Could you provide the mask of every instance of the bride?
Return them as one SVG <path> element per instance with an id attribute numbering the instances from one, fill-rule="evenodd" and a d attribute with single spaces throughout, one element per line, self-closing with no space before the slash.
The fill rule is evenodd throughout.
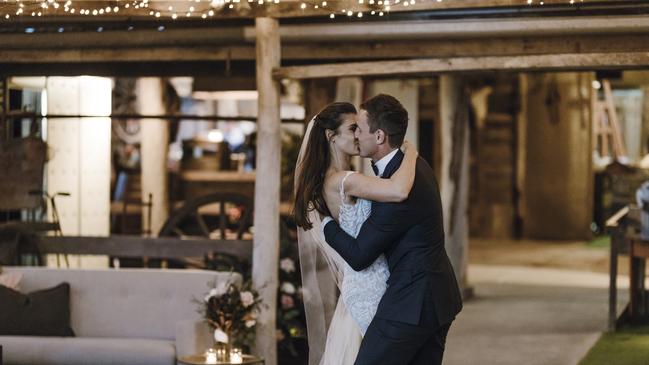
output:
<path id="1" fill-rule="evenodd" d="M 371 201 L 390 202 L 400 202 L 407 198 L 414 181 L 417 151 L 406 141 L 402 148 L 405 156 L 400 168 L 389 180 L 364 175 L 351 170 L 351 157 L 360 154 L 355 136 L 357 112 L 352 103 L 336 102 L 327 106 L 312 119 L 307 128 L 298 158 L 295 175 L 295 220 L 298 227 L 298 238 L 309 346 L 309 365 L 350 365 L 354 363 L 363 336 L 376 312 L 379 302 L 387 287 L 386 280 L 390 277 L 387 262 L 383 254 L 368 268 L 359 272 L 354 271 L 326 242 L 323 235 L 321 216 L 330 216 L 337 220 L 343 230 L 355 237 L 370 213 Z M 336 293 L 327 292 L 327 281 L 335 283 L 340 293 L 332 318 L 325 318 L 325 300 Z"/>

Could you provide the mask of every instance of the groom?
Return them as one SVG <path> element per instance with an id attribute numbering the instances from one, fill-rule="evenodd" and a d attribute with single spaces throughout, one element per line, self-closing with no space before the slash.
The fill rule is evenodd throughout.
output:
<path id="1" fill-rule="evenodd" d="M 388 287 L 380 302 L 376 314 L 363 339 L 355 365 L 420 365 L 441 364 L 447 335 L 450 325 L 462 308 L 460 292 L 451 264 L 445 250 L 442 209 L 438 186 L 431 167 L 420 157 L 417 162 L 414 184 L 407 200 L 400 203 L 388 203 L 372 202 L 371 214 L 362 227 L 356 239 L 344 232 L 337 223 L 328 217 L 323 221 L 326 241 L 342 256 L 353 269 L 359 271 L 368 267 L 383 253 L 387 258 L 391 275 L 387 282 Z M 361 105 L 356 133 L 361 156 L 371 158 L 374 172 L 382 178 L 388 178 L 399 168 L 404 156 L 399 148 L 403 142 L 408 124 L 407 110 L 392 96 L 382 94 L 367 100 Z"/>

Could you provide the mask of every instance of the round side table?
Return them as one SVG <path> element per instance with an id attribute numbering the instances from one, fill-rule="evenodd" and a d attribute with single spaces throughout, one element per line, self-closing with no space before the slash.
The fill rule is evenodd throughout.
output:
<path id="1" fill-rule="evenodd" d="M 195 354 L 197 355 L 181 356 L 176 359 L 181 363 L 189 365 L 205 365 L 209 364 L 224 365 L 230 365 L 243 364 L 247 365 L 254 364 L 264 364 L 264 359 L 251 355 L 242 355 L 242 362 L 226 362 L 218 361 L 215 363 L 207 363 L 205 354 Z"/>

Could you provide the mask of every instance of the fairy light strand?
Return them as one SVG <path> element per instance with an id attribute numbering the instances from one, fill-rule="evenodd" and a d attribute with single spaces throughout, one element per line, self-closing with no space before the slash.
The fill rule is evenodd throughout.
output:
<path id="1" fill-rule="evenodd" d="M 83 0 L 0 0 L 0 19 L 12 21 L 25 17 L 60 16 L 106 17 L 115 16 L 125 9 L 136 15 L 158 19 L 176 20 L 181 14 L 186 18 L 201 20 L 213 18 L 220 13 L 228 15 L 245 8 L 249 11 L 253 7 L 272 7 L 282 3 L 289 3 L 286 0 L 189 0 L 185 3 L 178 1 L 172 5 L 164 4 L 155 4 L 156 0 L 116 0 L 110 6 L 106 5 L 86 8 Z M 377 16 L 382 17 L 398 8 L 410 10 L 417 10 L 417 5 L 424 3 L 440 4 L 447 0 L 347 0 L 351 9 L 336 10 L 330 6 L 326 0 L 304 0 L 298 3 L 299 9 L 304 12 L 326 15 L 332 20 L 337 19 L 336 14 L 340 13 L 349 18 L 362 19 L 366 16 Z M 547 0 L 518 0 L 522 5 L 533 6 L 544 6 Z M 551 3 L 564 3 L 573 7 L 585 0 L 564 0 Z"/>

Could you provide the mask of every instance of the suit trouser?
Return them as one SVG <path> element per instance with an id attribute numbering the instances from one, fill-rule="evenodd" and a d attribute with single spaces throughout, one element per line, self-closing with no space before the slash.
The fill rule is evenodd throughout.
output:
<path id="1" fill-rule="evenodd" d="M 447 336 L 451 323 L 446 324 L 436 329 L 425 328 L 394 321 L 386 320 L 374 317 L 363 339 L 355 365 L 441 365 Z"/>

